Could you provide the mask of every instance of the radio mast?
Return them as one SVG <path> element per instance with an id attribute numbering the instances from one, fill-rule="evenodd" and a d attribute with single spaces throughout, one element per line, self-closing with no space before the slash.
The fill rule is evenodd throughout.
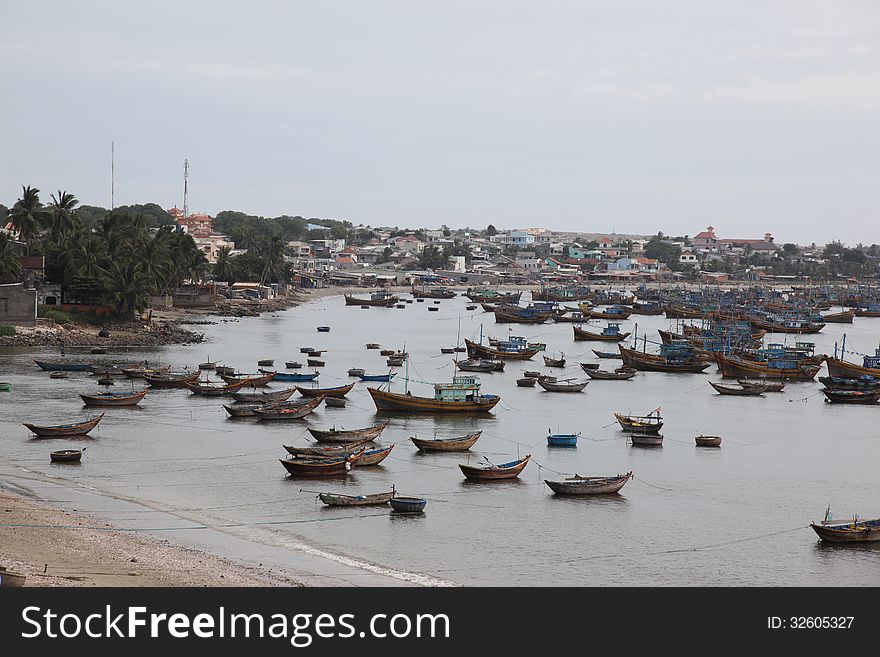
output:
<path id="1" fill-rule="evenodd" d="M 188 159 L 185 159 L 184 166 L 184 193 L 183 210 L 183 214 L 184 218 L 188 216 Z"/>
<path id="2" fill-rule="evenodd" d="M 115 142 L 111 140 L 111 210 L 113 210 L 115 206 Z"/>

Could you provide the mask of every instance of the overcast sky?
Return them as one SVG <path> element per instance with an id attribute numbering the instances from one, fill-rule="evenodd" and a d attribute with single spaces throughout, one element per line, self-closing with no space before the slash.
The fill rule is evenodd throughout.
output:
<path id="1" fill-rule="evenodd" d="M 758 237 L 770 230 L 780 242 L 880 242 L 880 3 L 870 0 L 519 1 L 241 1 L 59 2 L 0 0 L 0 139 L 0 202 L 11 206 L 25 183 L 48 192 L 66 188 L 87 204 L 110 206 L 110 141 L 116 144 L 116 205 L 154 201 L 165 207 L 182 204 L 183 161 L 190 159 L 190 211 L 240 210 L 263 215 L 296 214 L 376 225 L 539 227 L 597 232 L 695 234 L 711 223 L 721 237 Z"/>

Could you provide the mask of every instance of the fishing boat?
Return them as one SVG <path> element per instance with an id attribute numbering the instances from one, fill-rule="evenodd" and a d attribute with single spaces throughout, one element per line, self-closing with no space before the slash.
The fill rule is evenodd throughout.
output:
<path id="1" fill-rule="evenodd" d="M 880 388 L 880 380 L 871 376 L 864 375 L 856 378 L 832 377 L 819 377 L 819 381 L 828 389 L 835 389 L 842 390 L 846 389 L 853 390 L 871 390 Z"/>
<path id="2" fill-rule="evenodd" d="M 534 387 L 536 383 L 537 379 L 532 377 L 523 377 L 516 380 L 517 386 L 522 387 Z"/>
<path id="3" fill-rule="evenodd" d="M 380 464 L 391 452 L 394 446 L 392 443 L 386 447 L 379 447 L 371 449 L 366 449 L 357 463 L 357 467 L 372 466 Z"/>
<path id="4" fill-rule="evenodd" d="M 505 361 L 497 360 L 469 359 L 459 361 L 455 361 L 456 368 L 461 371 L 486 373 L 499 372 L 503 371 L 505 366 Z"/>
<path id="5" fill-rule="evenodd" d="M 260 359 L 262 360 L 258 360 L 258 366 L 263 367 L 272 367 L 274 364 L 274 359 Z"/>
<path id="6" fill-rule="evenodd" d="M 663 425 L 662 419 L 659 412 L 655 411 L 645 416 L 624 415 L 619 413 L 613 413 L 622 429 L 631 433 L 652 434 L 658 434 Z"/>
<path id="7" fill-rule="evenodd" d="M 330 332 L 331 328 L 332 327 L 326 326 L 320 326 L 316 328 L 317 332 Z"/>
<path id="8" fill-rule="evenodd" d="M 855 377 L 866 375 L 880 379 L 880 348 L 875 349 L 874 355 L 864 355 L 862 365 L 855 364 L 837 357 L 838 352 L 835 346 L 835 357 L 826 357 L 826 362 L 830 376 L 847 377 Z M 840 356 L 845 355 L 845 339 L 844 341 Z"/>
<path id="9" fill-rule="evenodd" d="M 589 320 L 590 318 L 589 314 L 585 314 L 578 310 L 559 314 L 555 314 L 551 318 L 554 322 L 561 323 L 574 323 L 581 324 Z"/>
<path id="10" fill-rule="evenodd" d="M 259 409 L 273 405 L 273 402 L 238 402 L 231 405 L 224 404 L 223 407 L 231 418 L 250 417 L 255 417 L 254 410 Z"/>
<path id="11" fill-rule="evenodd" d="M 362 381 L 375 382 L 390 382 L 396 375 L 396 373 L 378 374 L 366 374 L 362 372 L 357 375 Z"/>
<path id="12" fill-rule="evenodd" d="M 56 362 L 43 361 L 34 359 L 35 364 L 41 369 L 45 371 L 87 371 L 92 364 L 87 362 L 64 361 Z"/>
<path id="13" fill-rule="evenodd" d="M 324 459 L 281 459 L 279 460 L 291 476 L 298 477 L 346 476 L 364 452 L 360 451 L 354 454 Z"/>
<path id="14" fill-rule="evenodd" d="M 742 396 L 761 396 L 766 390 L 766 386 L 743 386 L 737 387 L 725 385 L 710 381 L 709 384 L 714 389 L 721 395 Z"/>
<path id="15" fill-rule="evenodd" d="M 305 347 L 300 347 L 300 353 L 309 354 L 314 353 L 312 352 L 317 351 L 312 347 L 307 346 Z"/>
<path id="16" fill-rule="evenodd" d="M 595 341 L 618 342 L 626 339 L 630 335 L 630 331 L 621 333 L 619 324 L 610 322 L 599 334 L 573 325 L 574 341 Z"/>
<path id="17" fill-rule="evenodd" d="M 723 378 L 760 378 L 805 381 L 814 380 L 822 365 L 802 365 L 798 360 L 787 358 L 772 359 L 766 362 L 747 361 L 737 356 L 727 356 L 718 351 L 713 353 Z"/>
<path id="18" fill-rule="evenodd" d="M 134 406 L 138 404 L 147 394 L 146 390 L 131 393 L 123 392 L 114 392 L 106 391 L 94 395 L 84 394 L 80 394 L 83 403 L 88 406 L 111 407 Z"/>
<path id="19" fill-rule="evenodd" d="M 496 323 L 542 324 L 553 316 L 553 311 L 549 310 L 544 310 L 533 307 L 528 307 L 524 308 L 519 306 L 502 305 L 495 308 L 494 313 Z"/>
<path id="20" fill-rule="evenodd" d="M 310 367 L 324 367 L 326 364 L 325 360 L 314 358 L 307 358 L 307 365 Z"/>
<path id="21" fill-rule="evenodd" d="M 551 392 L 574 393 L 583 391 L 589 382 L 588 381 L 578 382 L 552 382 L 545 379 L 547 378 L 538 378 L 537 383 L 546 391 Z"/>
<path id="22" fill-rule="evenodd" d="M 840 522 L 832 522 L 830 508 L 826 512 L 825 519 L 819 523 L 810 523 L 811 527 L 822 541 L 837 543 L 873 542 L 880 541 L 880 519 L 862 520 L 855 514 L 850 521 Z"/>
<path id="23" fill-rule="evenodd" d="M 196 381 L 186 383 L 186 387 L 192 394 L 202 396 L 224 396 L 238 391 L 247 384 L 247 381 L 243 380 L 234 383 L 222 384 L 206 381 Z"/>
<path id="24" fill-rule="evenodd" d="M 541 375 L 542 374 L 538 371 L 524 371 L 523 373 L 524 377 L 538 379 Z"/>
<path id="25" fill-rule="evenodd" d="M 325 506 L 375 506 L 386 505 L 394 495 L 394 488 L 389 492 L 366 495 L 361 495 L 355 496 L 330 493 L 321 493 L 317 496 Z"/>
<path id="26" fill-rule="evenodd" d="M 494 313 L 497 308 L 498 308 L 500 304 L 484 303 L 479 304 L 485 312 Z"/>
<path id="27" fill-rule="evenodd" d="M 27 575 L 7 570 L 7 567 L 0 566 L 0 587 L 6 587 L 10 588 L 15 587 L 23 587 L 27 579 Z"/>
<path id="28" fill-rule="evenodd" d="M 366 345 L 366 349 L 371 350 L 381 349 L 380 348 L 380 344 L 376 343 L 367 343 Z"/>
<path id="29" fill-rule="evenodd" d="M 618 493 L 622 488 L 633 476 L 633 472 L 631 471 L 625 474 L 609 477 L 584 477 L 576 474 L 563 480 L 544 480 L 545 484 L 556 494 L 567 496 L 600 495 Z"/>
<path id="30" fill-rule="evenodd" d="M 490 303 L 494 302 L 514 304 L 519 303 L 522 292 L 517 292 L 503 293 L 497 290 L 486 288 L 468 288 L 464 294 L 469 299 L 475 303 Z"/>
<path id="31" fill-rule="evenodd" d="M 301 419 L 309 414 L 323 401 L 323 397 L 317 397 L 305 403 L 301 401 L 287 402 L 281 402 L 253 409 L 253 414 L 257 417 L 259 421 L 270 421 L 279 420 L 283 421 Z"/>
<path id="32" fill-rule="evenodd" d="M 856 316 L 861 317 L 880 317 L 880 304 L 868 304 L 870 305 L 857 307 L 854 312 Z"/>
<path id="33" fill-rule="evenodd" d="M 552 433 L 548 429 L 547 442 L 548 446 L 559 447 L 576 447 L 580 433 L 574 434 L 556 434 Z"/>
<path id="34" fill-rule="evenodd" d="M 114 385 L 114 381 L 112 376 L 101 376 L 97 381 L 98 385 L 102 385 L 107 386 Z"/>
<path id="35" fill-rule="evenodd" d="M 466 478 L 473 481 L 496 481 L 516 478 L 526 466 L 531 456 L 527 455 L 517 460 L 497 465 L 488 462 L 484 464 L 474 465 L 459 464 L 459 467 Z"/>
<path id="36" fill-rule="evenodd" d="M 309 427 L 308 431 L 318 442 L 327 443 L 355 443 L 367 440 L 372 441 L 379 437 L 390 422 L 386 421 L 373 426 L 365 428 L 352 430 L 336 429 L 335 424 L 330 430 L 320 430 Z"/>
<path id="37" fill-rule="evenodd" d="M 853 323 L 856 314 L 854 310 L 846 310 L 841 312 L 822 315 L 822 321 L 828 323 Z"/>
<path id="38" fill-rule="evenodd" d="M 585 364 L 581 364 L 584 371 L 591 379 L 604 380 L 629 380 L 633 378 L 637 372 L 635 369 L 624 367 L 612 372 L 603 370 L 584 367 Z"/>
<path id="39" fill-rule="evenodd" d="M 380 350 L 380 355 L 383 356 L 392 356 L 397 353 L 397 350 L 393 349 L 384 349 Z"/>
<path id="40" fill-rule="evenodd" d="M 478 431 L 473 433 L 458 437 L 450 438 L 439 438 L 425 439 L 414 437 L 409 438 L 420 451 L 468 451 L 476 442 L 480 437 L 483 431 Z"/>
<path id="41" fill-rule="evenodd" d="M 320 458 L 337 457 L 357 452 L 362 447 L 373 441 L 367 438 L 359 441 L 337 445 L 317 446 L 299 447 L 284 445 L 284 447 L 291 456 L 299 458 L 312 458 L 316 457 Z"/>
<path id="42" fill-rule="evenodd" d="M 365 306 L 392 307 L 399 301 L 399 297 L 395 296 L 389 292 L 384 290 L 379 290 L 371 294 L 369 298 L 365 299 L 346 294 L 344 296 L 346 306 Z"/>
<path id="43" fill-rule="evenodd" d="M 393 513 L 404 514 L 418 514 L 423 512 L 427 503 L 427 499 L 408 496 L 400 496 L 394 495 L 389 501 Z"/>
<path id="44" fill-rule="evenodd" d="M 234 376 L 236 375 L 236 368 L 229 366 L 223 366 L 219 365 L 214 369 L 215 373 L 219 375 Z"/>
<path id="45" fill-rule="evenodd" d="M 359 368 L 350 368 L 347 372 L 348 376 L 359 377 L 365 374 L 365 369 Z"/>
<path id="46" fill-rule="evenodd" d="M 590 317 L 594 319 L 619 320 L 626 320 L 632 313 L 632 311 L 622 306 L 611 306 L 603 310 L 592 310 L 590 313 Z"/>
<path id="47" fill-rule="evenodd" d="M 414 285 L 411 290 L 411 293 L 414 298 L 421 299 L 450 299 L 457 296 L 457 293 L 445 287 L 430 287 L 424 286 L 419 289 L 418 290 Z"/>
<path id="48" fill-rule="evenodd" d="M 765 392 L 782 392 L 786 384 L 782 381 L 774 381 L 763 379 L 737 379 L 737 383 L 744 388 L 751 387 L 763 387 Z"/>
<path id="49" fill-rule="evenodd" d="M 535 356 L 539 351 L 537 348 L 529 347 L 525 341 L 516 340 L 504 341 L 500 342 L 498 347 L 487 346 L 465 339 L 468 356 L 472 358 L 491 360 L 529 360 Z"/>
<path id="50" fill-rule="evenodd" d="M 832 403 L 865 404 L 875 404 L 880 398 L 880 388 L 869 390 L 826 389 L 822 390 L 827 402 Z"/>
<path id="51" fill-rule="evenodd" d="M 201 370 L 214 370 L 217 366 L 216 362 L 207 361 L 202 363 L 199 363 L 198 368 Z"/>
<path id="52" fill-rule="evenodd" d="M 634 301 L 631 306 L 633 314 L 650 316 L 653 315 L 663 315 L 666 309 L 660 304 L 648 302 L 642 302 Z"/>
<path id="53" fill-rule="evenodd" d="M 274 374 L 273 380 L 285 382 L 304 382 L 313 381 L 318 378 L 319 374 L 318 372 L 310 373 L 306 374 L 282 372 L 275 371 Z M 263 373 L 269 374 L 268 371 Z"/>
<path id="54" fill-rule="evenodd" d="M 221 375 L 219 376 L 227 385 L 241 383 L 250 387 L 263 387 L 269 384 L 275 378 L 275 371 L 262 372 L 261 370 L 259 375 L 247 374 Z"/>
<path id="55" fill-rule="evenodd" d="M 562 357 L 557 359 L 544 355 L 543 358 L 546 367 L 551 367 L 564 368 L 566 361 L 564 354 L 560 354 Z"/>
<path id="56" fill-rule="evenodd" d="M 408 392 L 403 394 L 372 388 L 367 389 L 379 411 L 413 412 L 431 413 L 436 412 L 488 412 L 502 399 L 497 395 L 480 394 L 480 382 L 475 376 L 455 375 L 451 383 L 434 383 L 434 397 L 415 396 Z"/>
<path id="57" fill-rule="evenodd" d="M 442 355 L 443 354 L 451 354 L 455 353 L 455 349 L 452 347 L 447 348 L 441 347 L 440 351 Z"/>
<path id="58" fill-rule="evenodd" d="M 346 385 L 328 388 L 307 388 L 300 386 L 296 386 L 297 391 L 304 397 L 344 397 L 347 393 L 351 391 L 355 384 L 354 382 Z"/>
<path id="59" fill-rule="evenodd" d="M 52 371 L 48 374 L 50 379 L 65 379 L 69 377 L 69 372 L 65 371 Z M 0 384 L 0 385 L 4 385 L 9 386 L 8 382 Z"/>
<path id="60" fill-rule="evenodd" d="M 634 349 L 629 349 L 618 343 L 618 348 L 625 366 L 641 371 L 651 371 L 673 373 L 700 373 L 709 367 L 710 363 L 704 362 L 698 359 L 693 346 L 688 343 L 680 344 L 661 345 L 661 351 L 659 355 L 640 352 Z"/>
<path id="61" fill-rule="evenodd" d="M 170 369 L 170 365 L 154 368 L 148 368 L 145 362 L 141 364 L 122 368 L 122 372 L 126 378 L 145 378 L 146 375 L 150 374 L 154 375 L 167 373 Z"/>
<path id="62" fill-rule="evenodd" d="M 398 367 L 404 365 L 405 357 L 389 357 L 386 361 L 386 366 L 391 367 Z"/>
<path id="63" fill-rule="evenodd" d="M 101 414 L 84 422 L 68 423 L 57 425 L 38 425 L 30 423 L 23 423 L 24 426 L 37 436 L 45 438 L 50 437 L 58 437 L 81 436 L 86 435 L 99 424 L 105 413 Z"/>
<path id="64" fill-rule="evenodd" d="M 284 366 L 288 369 L 299 369 L 303 367 L 302 363 L 301 363 L 297 361 L 286 361 Z"/>
<path id="65" fill-rule="evenodd" d="M 622 357 L 619 352 L 605 352 L 596 350 L 592 350 L 597 357 L 601 359 L 621 359 Z"/>
<path id="66" fill-rule="evenodd" d="M 437 312 L 439 311 L 439 308 L 435 306 L 430 306 L 432 307 L 428 307 L 428 311 L 432 311 Z"/>
<path id="67" fill-rule="evenodd" d="M 632 445 L 635 446 L 649 447 L 662 446 L 663 439 L 663 435 L 658 434 L 631 433 L 629 437 Z"/>
<path id="68" fill-rule="evenodd" d="M 146 372 L 143 377 L 150 387 L 167 389 L 174 388 L 186 388 L 188 384 L 196 382 L 200 376 L 200 371 L 194 371 L 192 372 L 170 372 L 151 374 Z"/>
<path id="69" fill-rule="evenodd" d="M 719 436 L 710 436 L 700 435 L 695 437 L 695 445 L 702 447 L 713 447 L 713 448 L 721 446 L 722 438 Z"/>
<path id="70" fill-rule="evenodd" d="M 347 402 L 345 398 L 335 397 L 325 397 L 324 399 L 325 407 L 332 407 L 341 408 L 346 406 Z"/>
<path id="71" fill-rule="evenodd" d="M 50 452 L 50 458 L 51 462 L 61 462 L 65 463 L 74 462 L 81 462 L 82 454 L 86 447 L 81 450 L 77 449 L 71 449 L 59 450 Z"/>
<path id="72" fill-rule="evenodd" d="M 237 402 L 258 402 L 263 403 L 279 401 L 286 401 L 296 390 L 295 386 L 287 389 L 279 390 L 246 392 L 238 391 L 231 394 L 232 398 Z"/>

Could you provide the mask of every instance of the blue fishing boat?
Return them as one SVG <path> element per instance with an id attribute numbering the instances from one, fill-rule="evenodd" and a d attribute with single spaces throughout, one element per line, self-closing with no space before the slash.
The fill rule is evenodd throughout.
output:
<path id="1" fill-rule="evenodd" d="M 75 362 L 68 362 L 64 361 L 60 362 L 51 362 L 34 359 L 35 364 L 41 369 L 45 371 L 87 371 L 92 364 L 91 363 Z"/>
<path id="2" fill-rule="evenodd" d="M 393 496 L 389 501 L 393 511 L 400 513 L 419 513 L 423 511 L 428 501 L 422 498 L 399 496 Z"/>
<path id="3" fill-rule="evenodd" d="M 563 447 L 575 447 L 580 434 L 554 434 L 548 429 L 547 441 L 548 446 Z"/>
<path id="4" fill-rule="evenodd" d="M 317 372 L 313 373 L 305 374 L 285 372 L 280 372 L 276 371 L 273 380 L 280 381 L 304 382 L 313 381 L 320 375 Z"/>
<path id="5" fill-rule="evenodd" d="M 360 379 L 364 381 L 381 382 L 388 382 L 396 376 L 396 373 L 387 373 L 389 374 L 374 375 L 362 374 L 358 375 Z"/>

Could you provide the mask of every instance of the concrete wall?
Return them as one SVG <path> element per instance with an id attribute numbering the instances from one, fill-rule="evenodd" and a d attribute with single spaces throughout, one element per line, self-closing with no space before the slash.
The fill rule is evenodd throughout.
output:
<path id="1" fill-rule="evenodd" d="M 31 326 L 36 325 L 37 297 L 36 289 L 25 289 L 21 283 L 0 285 L 0 325 Z"/>

